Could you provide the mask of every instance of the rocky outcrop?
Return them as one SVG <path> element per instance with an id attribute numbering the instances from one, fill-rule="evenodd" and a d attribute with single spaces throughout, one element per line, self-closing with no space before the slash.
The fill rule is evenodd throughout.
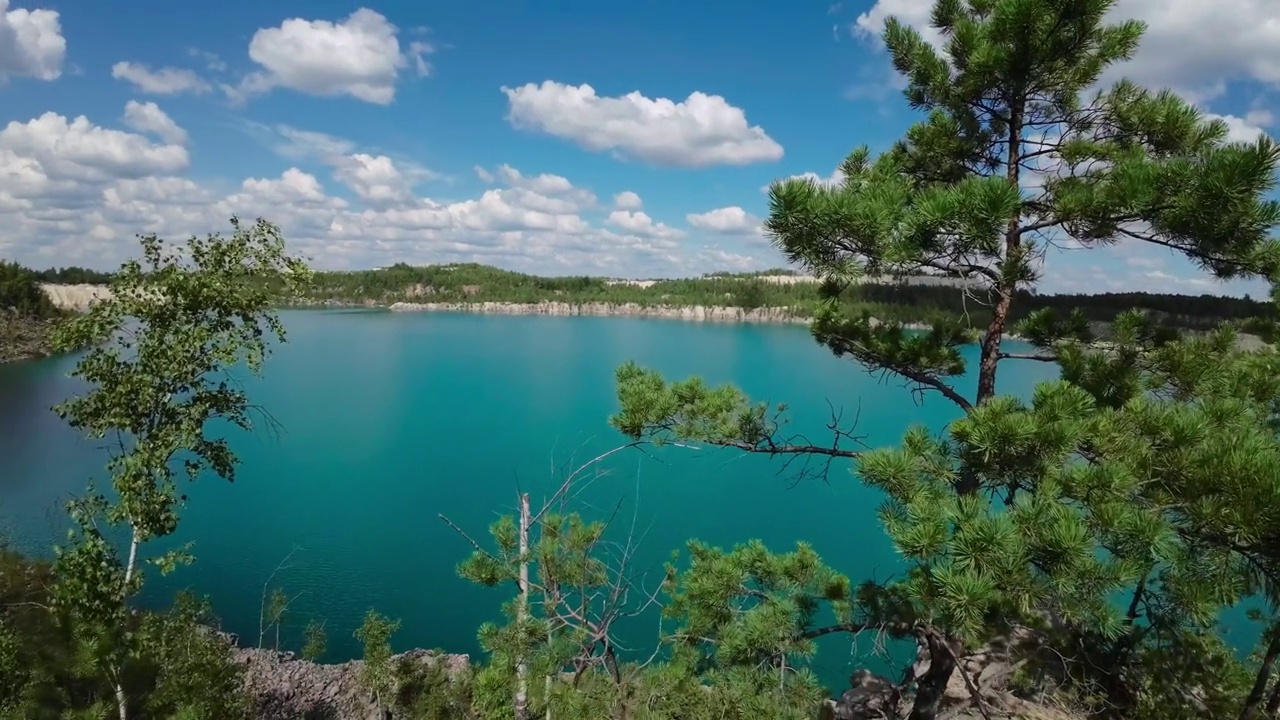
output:
<path id="1" fill-rule="evenodd" d="M 42 358 L 53 354 L 50 338 L 56 318 L 42 319 L 21 315 L 10 309 L 0 309 L 0 363 L 28 359 Z"/>
<path id="2" fill-rule="evenodd" d="M 1055 706 L 1018 697 L 1009 683 L 1022 664 L 1011 659 L 1032 651 L 1037 642 L 1029 631 L 1018 629 L 961 658 L 959 666 L 950 678 L 941 703 L 939 720 L 1082 720 L 1082 716 Z M 850 687 L 837 699 L 827 702 L 821 713 L 822 720 L 892 720 L 908 717 L 913 698 L 911 692 L 887 679 L 859 669 L 850 677 Z M 911 677 L 923 677 L 929 666 L 928 652 L 920 651 L 911 670 Z"/>
<path id="3" fill-rule="evenodd" d="M 545 301 L 534 303 L 479 302 L 431 303 L 396 302 L 388 308 L 393 311 L 415 311 L 460 312 L 488 314 L 565 316 L 617 316 L 657 318 L 690 321 L 751 323 L 807 323 L 809 318 L 799 317 L 788 307 L 747 308 L 726 306 L 680 306 L 646 305 L 635 303 L 576 303 Z"/>
<path id="4" fill-rule="evenodd" d="M 368 693 L 360 685 L 359 676 L 363 663 L 357 660 L 339 664 L 319 664 L 298 658 L 293 653 L 254 648 L 235 648 L 233 652 L 234 661 L 243 667 L 245 690 L 251 703 L 252 717 L 261 720 L 383 720 L 383 716 Z M 469 656 L 440 654 L 422 650 L 416 650 L 393 657 L 393 663 L 405 660 L 430 666 L 442 662 L 446 663 L 451 674 L 464 672 L 469 663 Z"/>

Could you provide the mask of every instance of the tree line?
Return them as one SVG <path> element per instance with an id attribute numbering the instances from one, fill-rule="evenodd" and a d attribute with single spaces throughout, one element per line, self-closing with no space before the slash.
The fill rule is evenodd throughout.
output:
<path id="1" fill-rule="evenodd" d="M 773 270 L 741 274 L 715 273 L 699 278 L 654 280 L 645 285 L 586 276 L 541 277 L 478 264 L 415 266 L 401 263 L 391 267 L 368 271 L 316 272 L 316 283 L 300 297 L 308 302 L 389 303 L 401 301 L 457 303 L 480 302 L 536 303 L 543 302 L 634 304 L 645 306 L 708 306 L 788 308 L 797 317 L 811 317 L 830 299 L 830 288 L 819 282 L 778 283 L 760 277 L 796 275 L 796 271 Z M 1150 313 L 1159 323 L 1186 329 L 1206 330 L 1227 319 L 1254 326 L 1275 315 L 1271 303 L 1246 297 L 1138 292 L 1090 294 L 1041 294 L 1019 288 L 1014 318 L 1020 320 L 1036 310 L 1050 309 L 1061 312 L 1080 310 L 1089 321 L 1107 322 L 1123 311 L 1138 310 Z M 866 311 L 879 319 L 909 323 L 927 322 L 937 317 L 968 323 L 983 307 L 990 307 L 998 294 L 995 289 L 914 282 L 906 276 L 898 281 L 863 281 L 844 284 L 836 296 L 851 314 Z"/>

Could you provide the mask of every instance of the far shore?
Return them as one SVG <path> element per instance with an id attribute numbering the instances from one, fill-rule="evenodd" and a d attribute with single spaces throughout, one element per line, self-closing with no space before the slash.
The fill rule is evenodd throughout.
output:
<path id="1" fill-rule="evenodd" d="M 689 322 L 806 325 L 812 322 L 812 317 L 797 314 L 789 307 L 692 306 L 628 303 L 590 302 L 577 303 L 550 300 L 528 303 L 490 301 L 460 302 L 396 302 L 388 304 L 371 301 L 306 300 L 296 303 L 285 303 L 283 309 L 317 309 L 360 308 L 398 312 L 423 312 L 561 317 L 630 317 L 675 320 Z M 96 285 L 63 285 L 43 284 L 42 288 L 57 307 L 67 310 L 83 311 L 94 301 L 111 295 L 107 287 Z M 1242 332 L 1236 343 L 1241 349 L 1252 350 L 1264 344 L 1261 339 Z M 910 322 L 901 324 L 907 330 L 926 330 L 930 327 L 927 323 Z M 1025 343 L 1026 338 L 1006 331 L 1004 338 Z"/>
<path id="2" fill-rule="evenodd" d="M 796 314 L 789 306 L 748 308 L 733 306 L 683 306 L 655 304 L 594 302 L 575 303 L 550 300 L 528 303 L 489 301 L 463 302 L 396 302 L 388 304 L 371 301 L 307 300 L 296 303 L 286 303 L 283 307 L 289 309 L 362 308 L 395 312 L 430 312 L 568 317 L 632 317 L 675 320 L 693 322 L 806 325 L 812 322 L 812 317 Z M 111 296 L 106 286 L 89 284 L 65 285 L 45 283 L 40 286 L 54 305 L 64 310 L 83 312 L 95 301 Z M 908 330 L 928 330 L 928 323 L 902 323 Z M 1022 340 L 1015 335 L 1006 333 L 1005 338 Z"/>

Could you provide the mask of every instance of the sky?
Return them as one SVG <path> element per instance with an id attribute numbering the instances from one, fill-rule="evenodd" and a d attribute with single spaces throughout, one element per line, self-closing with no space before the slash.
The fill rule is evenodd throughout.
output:
<path id="1" fill-rule="evenodd" d="M 883 151 L 920 117 L 906 105 L 879 36 L 885 19 L 894 15 L 936 40 L 927 23 L 932 0 L 757 0 L 753 2 L 649 0 L 492 0 L 482 3 L 307 0 L 227 0 L 189 5 L 163 0 L 0 0 L 0 256 L 36 267 L 78 265 L 108 270 L 136 251 L 137 233 L 155 233 L 172 241 L 229 228 L 229 217 L 265 218 L 280 225 L 291 248 L 325 270 L 472 261 L 534 273 L 666 277 L 777 267 L 784 261 L 760 230 L 771 180 L 806 174 L 830 182 L 842 157 L 860 144 Z M 1113 15 L 1147 22 L 1146 40 L 1132 61 L 1108 72 L 1154 87 L 1168 87 L 1227 122 L 1233 139 L 1280 131 L 1280 3 L 1273 0 L 1188 0 L 1118 0 Z M 1048 292 L 1150 291 L 1262 295 L 1259 283 L 1218 284 L 1166 250 L 1124 243 L 1111 248 L 1050 250 L 1039 289 Z"/>

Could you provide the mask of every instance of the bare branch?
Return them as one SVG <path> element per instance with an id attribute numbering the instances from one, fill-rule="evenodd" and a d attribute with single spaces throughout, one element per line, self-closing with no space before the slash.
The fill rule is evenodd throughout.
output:
<path id="1" fill-rule="evenodd" d="M 1012 353 L 1003 351 L 997 354 L 1000 359 L 1015 359 L 1036 361 L 1043 362 L 1056 362 L 1059 360 L 1058 355 L 1042 353 Z"/>

